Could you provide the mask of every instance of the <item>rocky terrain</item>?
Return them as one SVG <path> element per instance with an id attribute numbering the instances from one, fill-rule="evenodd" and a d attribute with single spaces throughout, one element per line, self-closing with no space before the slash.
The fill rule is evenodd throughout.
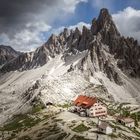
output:
<path id="1" fill-rule="evenodd" d="M 118 104 L 105 101 L 108 106 L 108 116 L 101 120 L 109 123 L 113 130 L 113 133 L 108 135 L 103 134 L 98 132 L 98 128 L 97 125 L 99 120 L 97 118 L 81 117 L 76 114 L 72 113 L 67 110 L 67 108 L 71 106 L 71 104 L 57 105 L 53 106 L 49 106 L 46 108 L 38 104 L 37 104 L 33 107 L 31 111 L 26 114 L 22 114 L 14 116 L 14 118 L 7 124 L 2 127 L 0 127 L 0 140 L 54 140 L 97 140 L 97 135 L 99 140 L 134 140 L 140 140 L 140 127 L 136 127 L 135 129 L 132 129 L 117 122 L 115 118 L 112 114 L 118 114 L 118 112 L 123 111 L 125 112 L 128 106 L 130 107 L 129 110 L 133 109 L 132 108 L 131 104 Z M 135 114 L 131 114 L 132 117 L 133 116 Z"/>
<path id="2" fill-rule="evenodd" d="M 12 47 L 8 46 L 0 45 L 0 66 L 6 63 L 7 63 L 13 59 L 20 55 L 20 52 L 15 51 Z"/>
<path id="3" fill-rule="evenodd" d="M 91 30 L 84 26 L 82 32 L 77 28 L 74 30 L 69 30 L 65 28 L 64 31 L 57 36 L 53 34 L 41 47 L 37 48 L 34 52 L 30 52 L 19 54 L 13 56 L 14 59 L 5 59 L 2 62 L 3 65 L 0 69 L 0 122 L 1 124 L 14 115 L 26 112 L 31 109 L 33 105 L 38 101 L 42 102 L 44 105 L 49 102 L 56 104 L 63 104 L 72 100 L 79 94 L 88 94 L 86 95 L 101 97 L 108 100 L 118 102 L 127 102 L 135 104 L 139 104 L 140 102 L 140 57 L 140 47 L 137 41 L 132 38 L 126 38 L 121 36 L 110 15 L 107 9 L 101 9 L 98 19 L 93 19 L 92 21 Z M 4 55 L 0 55 L 1 58 Z"/>
<path id="4" fill-rule="evenodd" d="M 67 55 L 76 54 L 79 52 L 84 52 L 82 51 L 88 50 L 91 56 L 91 61 L 96 64 L 95 66 L 100 68 L 93 71 L 102 70 L 105 72 L 109 78 L 111 78 L 111 74 L 116 76 L 115 80 L 116 79 L 118 78 L 118 74 L 113 70 L 113 66 L 111 66 L 111 63 L 110 56 L 106 56 L 106 54 L 112 55 L 117 64 L 117 67 L 121 69 L 124 73 L 133 77 L 139 77 L 140 75 L 139 70 L 140 72 L 140 47 L 137 41 L 132 38 L 126 38 L 122 36 L 121 36 L 114 23 L 111 16 L 108 11 L 107 9 L 102 9 L 99 16 L 97 20 L 94 18 L 92 22 L 91 29 L 84 27 L 83 28 L 82 32 L 77 28 L 73 31 L 74 30 L 69 31 L 65 27 L 64 31 L 57 36 L 53 34 L 52 35 L 45 44 L 38 48 L 37 48 L 35 52 L 25 53 L 24 53 L 20 55 L 15 59 L 6 64 L 1 70 L 3 72 L 11 71 L 16 70 L 25 70 L 45 65 L 50 59 L 55 57 L 57 55 L 62 54 L 65 59 L 67 58 Z M 109 71 L 113 72 L 109 74 Z"/>

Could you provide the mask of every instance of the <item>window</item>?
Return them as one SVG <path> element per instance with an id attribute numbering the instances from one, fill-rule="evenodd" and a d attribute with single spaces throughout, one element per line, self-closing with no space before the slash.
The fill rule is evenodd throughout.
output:
<path id="1" fill-rule="evenodd" d="M 101 114 L 106 112 L 104 111 L 99 111 L 101 112 L 97 112 L 94 114 Z"/>

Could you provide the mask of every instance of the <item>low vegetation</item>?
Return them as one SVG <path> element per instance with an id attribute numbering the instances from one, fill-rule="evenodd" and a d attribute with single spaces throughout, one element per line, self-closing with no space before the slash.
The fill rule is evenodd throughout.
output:
<path id="1" fill-rule="evenodd" d="M 32 114 L 39 112 L 46 107 L 41 103 L 37 103 L 39 104 L 35 104 L 32 109 L 31 111 L 31 115 Z"/>
<path id="2" fill-rule="evenodd" d="M 72 105 L 70 103 L 66 103 L 64 104 L 59 104 L 58 107 L 67 108 L 71 107 Z"/>
<path id="3" fill-rule="evenodd" d="M 2 127 L 1 128 L 0 130 L 3 131 L 15 131 L 13 130 L 21 131 L 21 130 L 26 128 L 30 128 L 39 123 L 40 121 L 40 119 L 38 118 L 32 118 L 34 117 L 27 115 L 29 114 L 19 114 L 21 115 L 17 115 L 13 117 L 14 119 L 10 121 L 11 122 L 7 124 Z"/>
<path id="4" fill-rule="evenodd" d="M 80 132 L 88 131 L 90 128 L 86 126 L 82 123 L 76 127 L 72 129 L 73 131 L 81 133 Z"/>
<path id="5" fill-rule="evenodd" d="M 135 120 L 135 125 L 138 127 L 139 126 L 138 123 L 140 120 L 140 111 L 132 114 L 129 115 Z"/>
<path id="6" fill-rule="evenodd" d="M 64 139 L 79 140 L 89 140 L 88 137 L 88 130 L 92 129 L 92 133 L 98 133 L 96 130 L 97 126 L 96 121 L 98 120 L 92 119 L 84 120 L 80 121 L 81 123 L 79 124 L 79 121 L 75 120 L 71 121 L 67 124 L 67 121 L 63 121 L 63 119 L 57 117 L 57 112 L 54 113 L 52 109 L 52 111 L 48 113 L 46 108 L 43 112 L 42 109 L 45 107 L 41 104 L 36 104 L 28 114 L 22 114 L 14 116 L 12 120 L 9 123 L 2 127 L 0 129 L 6 136 L 8 132 L 8 138 L 5 140 L 11 140 L 15 138 L 18 140 L 30 140 L 33 138 L 33 134 L 38 140 L 47 138 L 49 139 L 60 140 Z M 114 120 L 115 121 L 112 121 L 108 122 L 113 129 L 114 130 L 112 134 L 105 136 L 112 139 L 116 139 L 120 138 L 126 140 L 132 140 L 132 136 L 130 139 L 126 134 L 131 133 L 133 137 L 134 134 L 134 140 L 136 137 L 140 137 L 140 133 L 138 128 L 129 128 L 125 126 L 122 125 Z M 133 119 L 137 120 L 137 124 L 140 119 L 140 112 L 130 114 L 128 108 L 123 107 L 124 104 L 117 104 L 117 105 L 109 103 L 110 104 L 107 104 L 109 112 L 109 113 L 114 115 L 115 116 L 120 115 L 133 118 Z M 31 135 L 26 134 L 25 136 L 18 138 L 19 134 L 24 132 L 25 130 L 26 132 L 34 130 L 35 129 L 28 129 L 33 127 L 37 128 L 39 125 L 39 130 L 32 132 Z M 61 105 L 56 105 L 59 110 L 61 106 L 63 108 L 68 108 L 72 104 L 65 104 Z M 64 126 L 66 123 L 65 127 L 73 131 L 74 135 L 68 132 L 67 132 L 63 129 L 60 128 Z M 90 128 L 95 128 L 95 131 L 94 129 Z M 135 139 L 138 140 L 140 139 Z"/>

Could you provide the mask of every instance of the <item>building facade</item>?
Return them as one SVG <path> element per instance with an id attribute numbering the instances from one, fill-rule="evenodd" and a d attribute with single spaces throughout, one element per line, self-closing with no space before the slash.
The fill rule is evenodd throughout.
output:
<path id="1" fill-rule="evenodd" d="M 117 120 L 117 121 L 123 125 L 131 128 L 135 127 L 135 121 L 131 118 L 122 117 L 118 117 Z"/>
<path id="2" fill-rule="evenodd" d="M 113 130 L 108 124 L 109 123 L 103 122 L 101 122 L 98 127 L 98 131 L 101 133 L 108 134 L 112 134 Z"/>
<path id="3" fill-rule="evenodd" d="M 87 113 L 89 117 L 96 117 L 103 116 L 107 116 L 107 108 L 102 105 L 99 103 L 95 103 L 92 107 L 87 110 Z"/>

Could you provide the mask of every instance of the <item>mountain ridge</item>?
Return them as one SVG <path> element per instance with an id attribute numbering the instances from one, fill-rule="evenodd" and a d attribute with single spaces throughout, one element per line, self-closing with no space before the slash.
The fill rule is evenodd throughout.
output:
<path id="1" fill-rule="evenodd" d="M 139 46 L 137 41 L 132 38 L 126 38 L 120 35 L 119 31 L 118 31 L 116 26 L 113 21 L 112 18 L 107 9 L 103 8 L 104 9 L 101 9 L 100 13 L 97 19 L 97 21 L 95 17 L 92 21 L 91 29 L 89 29 L 84 26 L 82 32 L 77 28 L 74 30 L 69 31 L 65 27 L 64 31 L 57 36 L 53 34 L 51 36 L 45 44 L 35 50 L 34 52 L 24 53 L 19 56 L 15 59 L 6 64 L 1 68 L 1 72 L 4 72 L 18 70 L 26 70 L 34 68 L 45 65 L 50 59 L 55 57 L 55 55 L 60 55 L 58 54 L 63 53 L 65 57 L 71 53 L 76 54 L 77 52 L 81 52 L 85 50 L 91 50 L 89 49 L 92 43 L 95 38 L 102 43 L 109 46 L 109 53 L 115 56 L 113 57 L 118 60 L 117 64 L 120 69 L 125 73 L 134 77 L 140 76 L 140 61 L 139 63 L 140 55 L 140 46 Z"/>
<path id="2" fill-rule="evenodd" d="M 0 45 L 0 65 L 3 65 L 15 58 L 21 54 L 21 53 L 15 50 L 10 46 Z"/>
<path id="3" fill-rule="evenodd" d="M 97 20 L 94 19 L 90 30 L 84 26 L 81 32 L 78 28 L 70 31 L 65 28 L 63 32 L 58 35 L 52 35 L 47 42 L 33 52 L 23 53 L 5 64 L 3 66 L 0 70 L 1 74 L 0 79 L 0 97 L 2 101 L 2 105 L 0 105 L 0 111 L 1 109 L 0 118 L 1 122 L 4 122 L 11 114 L 13 115 L 26 112 L 30 109 L 37 100 L 41 101 L 45 105 L 48 101 L 57 104 L 69 102 L 76 96 L 80 94 L 85 94 L 89 96 L 94 96 L 117 102 L 127 102 L 136 104 L 140 103 L 139 92 L 140 94 L 140 86 L 139 69 L 140 65 L 139 60 L 139 55 L 140 47 L 134 39 L 121 36 L 116 27 L 107 9 L 102 9 Z M 96 33 L 92 30 L 96 29 Z M 94 26 L 98 28 L 94 28 Z"/>

